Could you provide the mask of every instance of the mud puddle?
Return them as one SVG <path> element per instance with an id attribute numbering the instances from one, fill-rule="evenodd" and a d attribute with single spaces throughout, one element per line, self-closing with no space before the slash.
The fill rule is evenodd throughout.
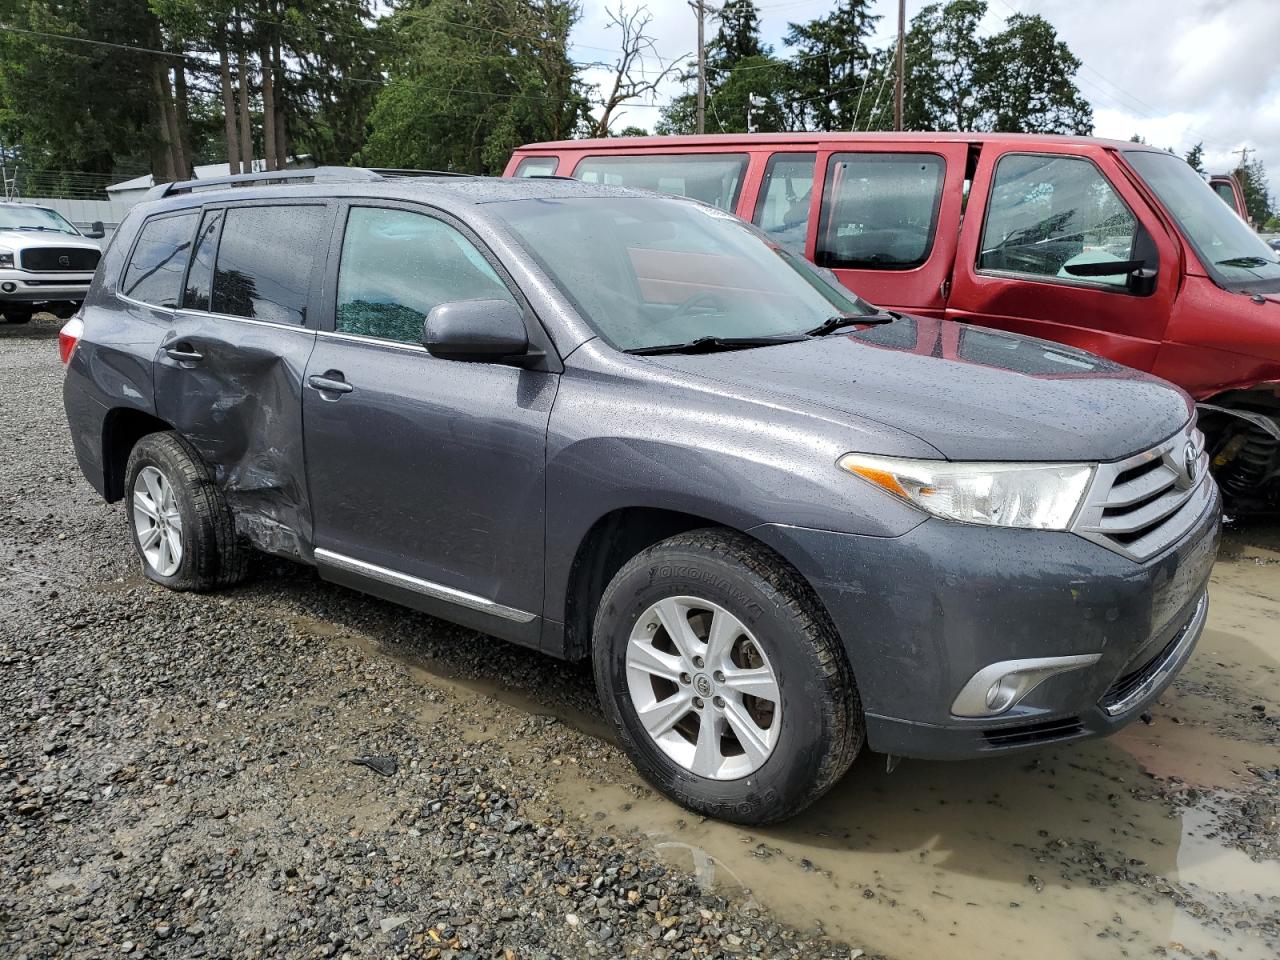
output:
<path id="1" fill-rule="evenodd" d="M 547 691 L 547 676 L 529 684 L 504 669 L 490 672 L 415 648 L 372 607 L 373 620 L 334 623 L 312 595 L 289 617 L 295 626 L 400 662 L 420 684 L 444 693 L 444 702 L 424 706 L 422 721 L 465 704 L 466 741 L 507 738 L 512 756 L 541 767 L 550 798 L 600 831 L 642 833 L 654 853 L 696 877 L 705 889 L 757 903 L 781 920 L 899 960 L 945 957 L 1079 959 L 1159 956 L 1270 959 L 1280 955 L 1280 864 L 1273 836 L 1280 828 L 1258 803 L 1280 801 L 1280 697 L 1280 555 L 1271 540 L 1229 538 L 1227 555 L 1214 570 L 1209 626 L 1189 667 L 1150 715 L 1111 739 L 993 760 L 952 764 L 905 761 L 889 774 L 882 757 L 866 753 L 830 795 L 791 824 L 750 830 L 697 817 L 652 792 L 615 750 L 586 750 L 581 762 L 539 761 L 537 738 L 524 743 L 515 727 L 530 715 L 551 718 L 598 741 L 607 738 L 600 716 L 575 707 L 583 677 L 563 675 L 568 693 Z M 542 675 L 541 658 L 528 666 Z"/>
<path id="2" fill-rule="evenodd" d="M 783 920 L 805 929 L 816 926 L 856 947 L 898 958 L 966 957 L 1081 960 L 1160 955 L 1272 960 L 1280 954 L 1280 861 L 1259 857 L 1259 847 L 1239 835 L 1279 829 L 1274 817 L 1240 825 L 1228 813 L 1264 794 L 1274 799 L 1280 756 L 1274 717 L 1280 656 L 1280 564 L 1280 552 L 1245 541 L 1214 569 L 1210 626 L 1183 678 L 1152 712 L 1151 724 L 1136 723 L 1113 738 L 1018 757 L 952 764 L 905 761 L 888 774 L 882 757 L 865 754 L 829 796 L 792 823 L 758 831 L 695 818 L 644 787 L 591 783 L 584 777 L 563 780 L 558 789 L 561 801 L 602 826 L 645 833 L 658 853 L 696 874 L 704 886 L 753 898 Z"/>

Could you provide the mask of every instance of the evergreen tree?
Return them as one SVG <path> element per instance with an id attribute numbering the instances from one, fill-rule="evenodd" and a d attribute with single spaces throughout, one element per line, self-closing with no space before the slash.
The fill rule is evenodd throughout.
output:
<path id="1" fill-rule="evenodd" d="M 870 72 L 872 57 L 868 42 L 880 17 L 871 13 L 870 0 L 840 0 L 829 15 L 800 24 L 790 23 L 786 43 L 796 50 L 792 70 L 792 92 L 796 102 L 804 104 L 806 128 L 827 131 L 855 129 L 862 125 L 859 113 L 867 108 L 862 101 L 876 92 L 868 89 L 882 79 Z"/>
<path id="2" fill-rule="evenodd" d="M 741 61 L 751 57 L 770 56 L 772 48 L 763 43 L 761 38 L 759 12 L 753 0 L 727 0 L 716 15 L 719 25 L 717 32 L 707 47 L 706 63 L 709 84 L 716 87 L 727 77 L 730 70 Z"/>
<path id="3" fill-rule="evenodd" d="M 1090 135 L 1093 128 L 1092 109 L 1072 80 L 1081 63 L 1044 17 L 1015 14 L 1008 19 L 1005 29 L 983 43 L 979 69 L 974 72 L 981 118 L 985 129 L 1007 132 L 1073 134 Z"/>
<path id="4" fill-rule="evenodd" d="M 527 142 L 568 138 L 579 132 L 588 115 L 589 99 L 567 51 L 569 31 L 579 15 L 578 5 L 570 0 L 405 0 L 385 23 L 384 30 L 398 38 L 400 52 L 388 68 L 389 80 L 379 94 L 369 120 L 370 132 L 360 159 L 373 165 L 402 166 L 480 173 L 500 173 L 515 146 Z"/>
<path id="5" fill-rule="evenodd" d="M 1195 170 L 1202 175 L 1206 172 L 1203 165 L 1203 142 L 1198 142 L 1186 153 L 1185 158 L 1186 162 Z"/>
<path id="6" fill-rule="evenodd" d="M 1262 160 L 1255 154 L 1254 158 L 1235 170 L 1234 174 L 1241 184 L 1247 211 L 1254 224 L 1265 224 L 1278 212 L 1275 208 L 1275 201 L 1270 192 L 1267 174 Z"/>

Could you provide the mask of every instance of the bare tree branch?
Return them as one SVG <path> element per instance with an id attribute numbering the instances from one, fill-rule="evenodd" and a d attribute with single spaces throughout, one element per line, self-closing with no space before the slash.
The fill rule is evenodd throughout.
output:
<path id="1" fill-rule="evenodd" d="M 646 6 L 641 6 L 629 11 L 623 2 L 615 10 L 608 9 L 609 28 L 617 28 L 621 35 L 619 56 L 612 65 L 613 77 L 609 94 L 599 101 L 600 113 L 594 125 L 593 136 L 608 137 L 611 123 L 621 115 L 619 108 L 628 102 L 638 100 L 656 93 L 660 85 L 676 74 L 686 54 L 666 62 L 658 53 L 655 40 L 647 31 L 653 18 Z M 658 71 L 645 71 L 646 58 L 657 63 Z"/>

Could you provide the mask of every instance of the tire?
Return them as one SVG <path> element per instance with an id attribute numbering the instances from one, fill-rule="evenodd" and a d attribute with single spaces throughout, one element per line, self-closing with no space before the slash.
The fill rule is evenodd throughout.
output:
<path id="1" fill-rule="evenodd" d="M 12 304 L 1 307 L 0 311 L 8 323 L 17 325 L 29 323 L 35 312 L 28 307 L 13 305 Z"/>
<path id="2" fill-rule="evenodd" d="M 126 469 L 125 502 L 128 532 L 148 578 L 172 590 L 205 592 L 239 582 L 246 573 L 247 552 L 236 539 L 233 516 L 198 452 L 174 432 L 158 432 L 142 436 L 131 452 Z M 159 540 L 150 535 L 159 529 Z M 175 532 L 178 546 L 173 547 Z"/>
<path id="3" fill-rule="evenodd" d="M 812 590 L 780 556 L 743 534 L 723 529 L 704 529 L 674 536 L 638 554 L 620 570 L 605 589 L 594 623 L 593 656 L 599 698 L 620 742 L 645 778 L 668 797 L 696 812 L 741 824 L 764 824 L 792 817 L 823 795 L 848 770 L 864 741 L 864 725 L 859 695 L 840 640 Z M 665 624 L 682 630 L 673 608 L 703 646 L 691 645 L 701 658 L 682 657 Z M 698 697 L 672 728 L 661 731 L 684 707 L 679 697 Z M 744 694 L 744 680 L 762 696 Z M 710 717 L 705 750 L 703 718 Z M 744 710 L 753 725 L 744 726 Z"/>

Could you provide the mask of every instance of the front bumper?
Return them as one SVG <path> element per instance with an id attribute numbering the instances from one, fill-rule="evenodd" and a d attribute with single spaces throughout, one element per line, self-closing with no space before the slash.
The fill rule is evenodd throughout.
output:
<path id="1" fill-rule="evenodd" d="M 0 302 L 34 303 L 56 301 L 83 301 L 93 277 L 93 272 L 77 273 L 43 273 L 12 269 L 2 269 L 0 273 Z"/>
<path id="2" fill-rule="evenodd" d="M 795 563 L 818 594 L 843 639 L 865 711 L 869 746 L 877 751 L 910 757 L 958 759 L 1107 734 L 1136 718 L 1163 691 L 1190 656 L 1205 623 L 1208 578 L 1219 546 L 1221 499 L 1215 488 L 1206 509 L 1183 538 L 1163 553 L 1141 564 L 1073 534 L 983 527 L 929 520 L 898 538 L 875 538 L 767 524 L 750 531 Z M 959 694 L 979 670 L 1004 660 L 1094 656 L 1092 664 L 1045 678 L 1006 712 L 993 717 L 958 717 L 950 712 Z"/>

